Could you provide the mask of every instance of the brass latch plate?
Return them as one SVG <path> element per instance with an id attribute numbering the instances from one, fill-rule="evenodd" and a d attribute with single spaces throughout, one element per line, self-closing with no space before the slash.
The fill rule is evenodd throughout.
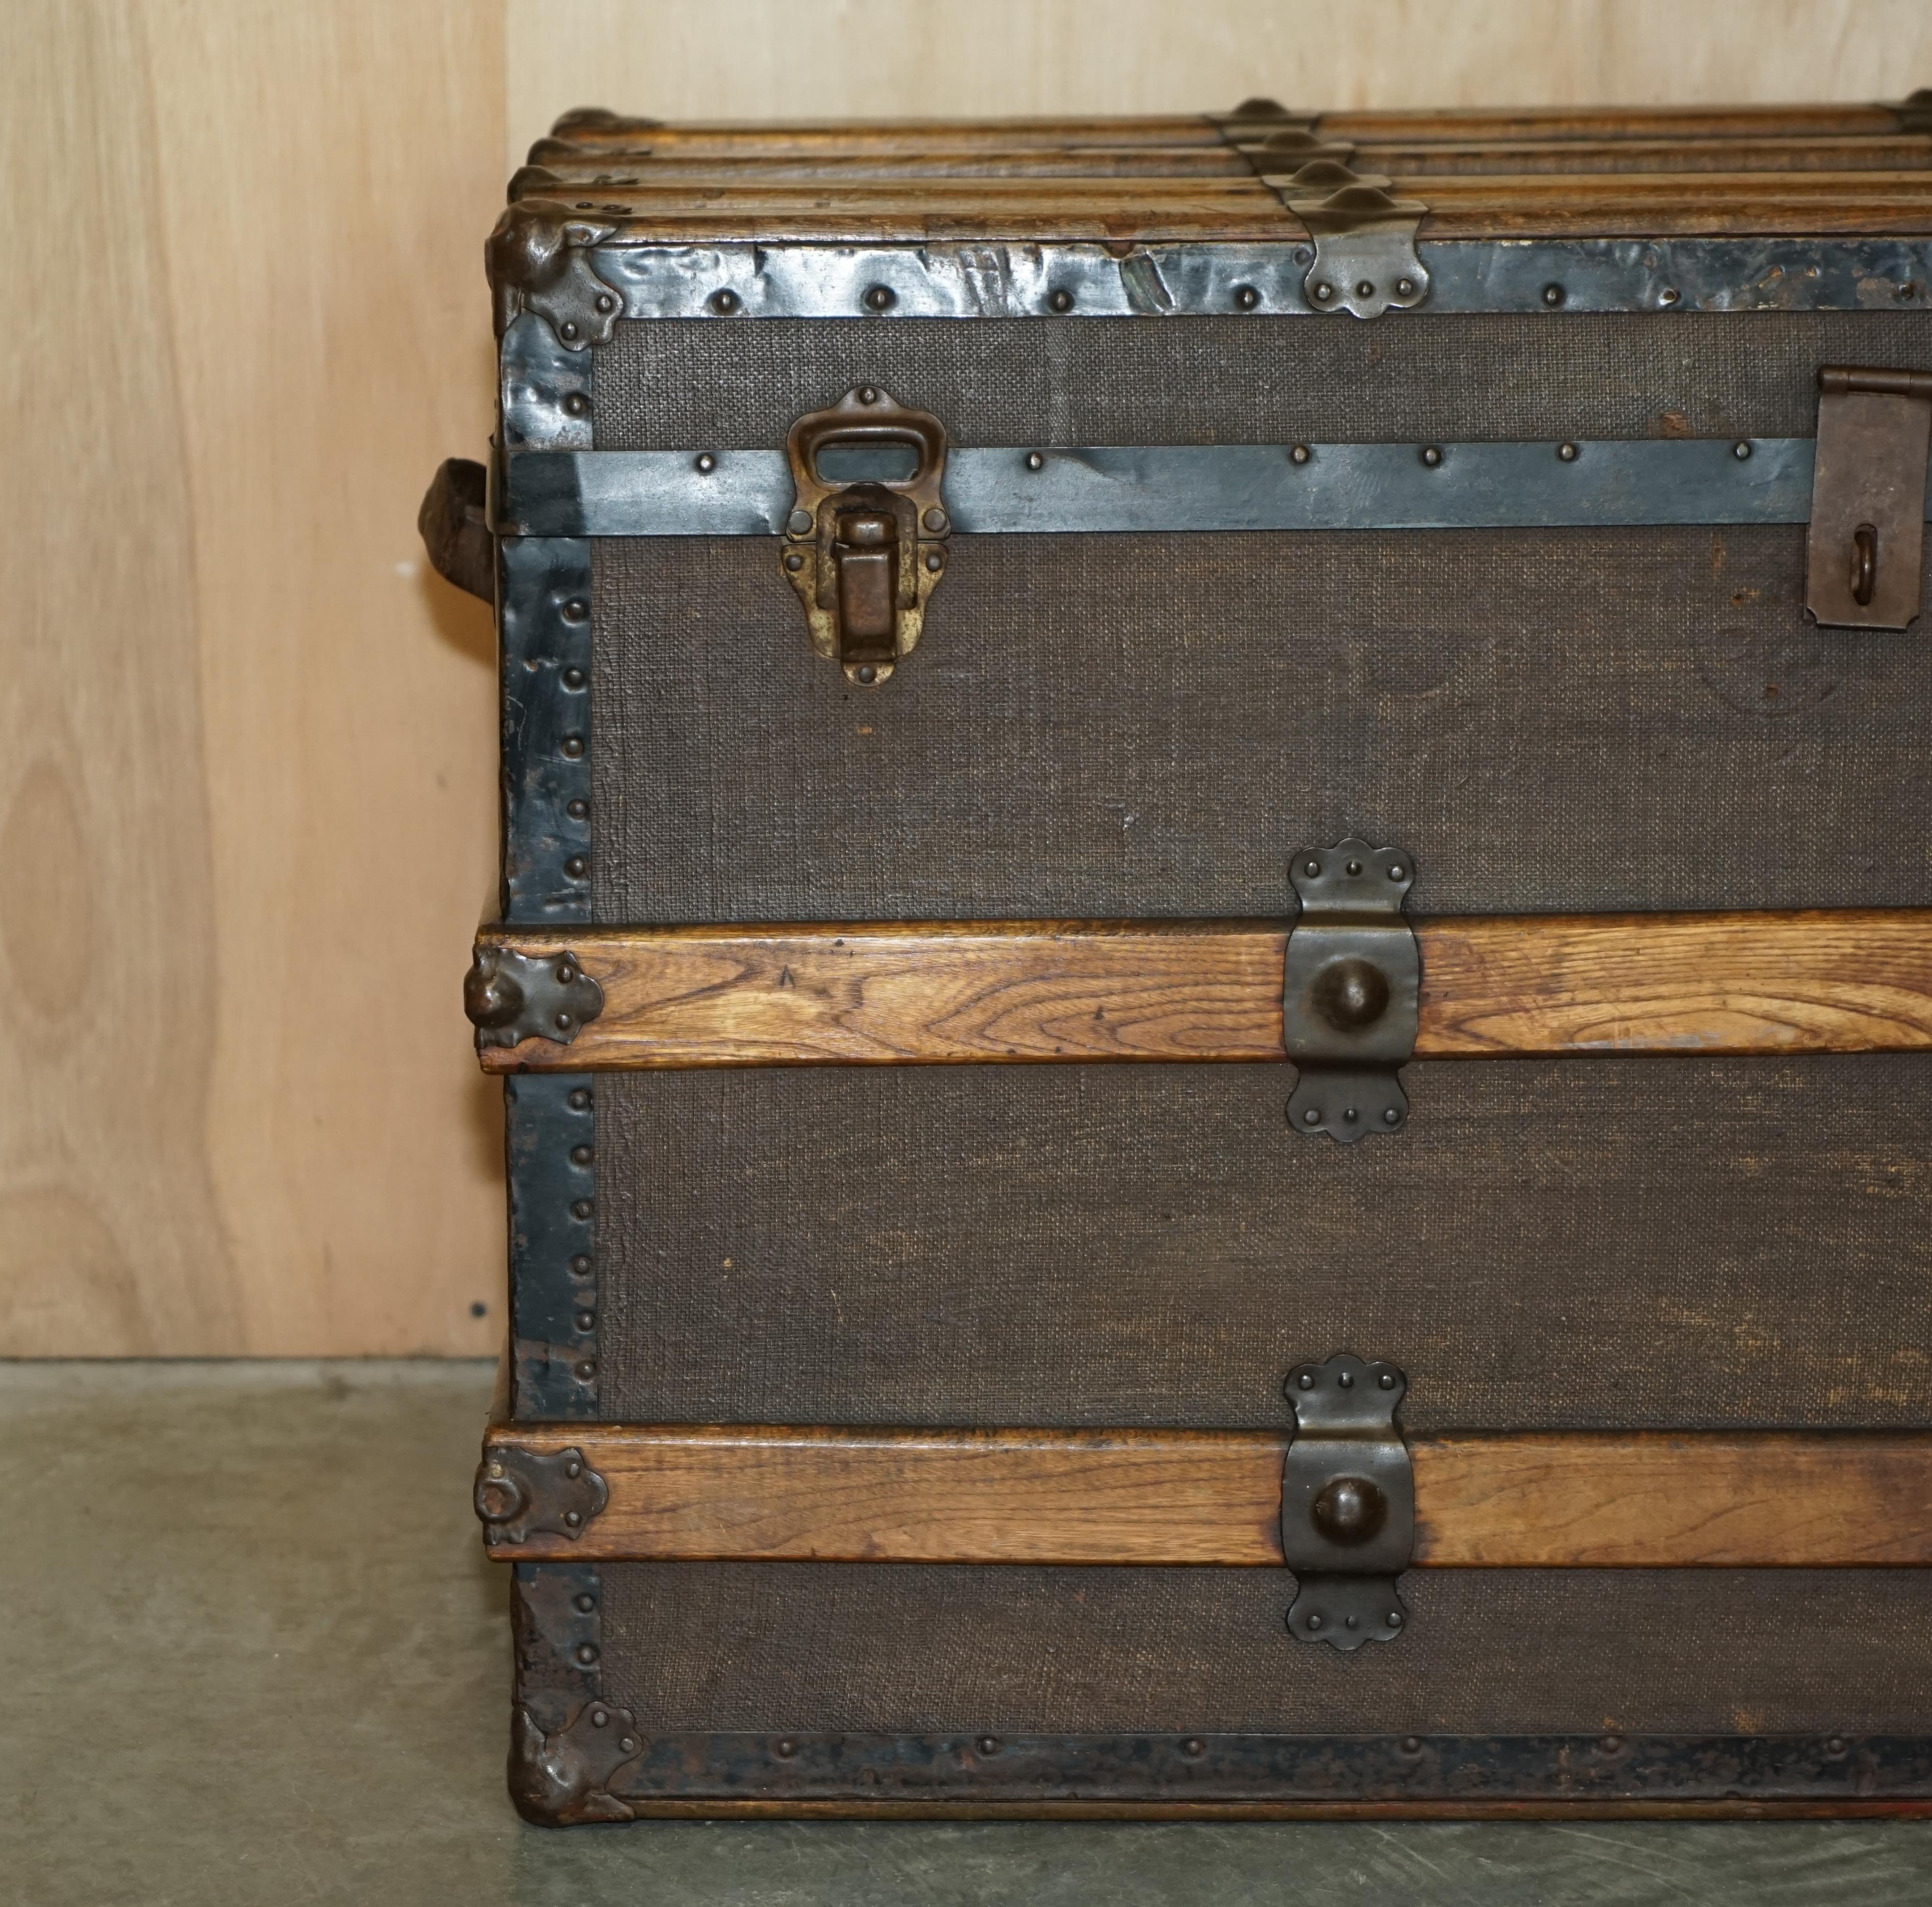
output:
<path id="1" fill-rule="evenodd" d="M 1807 608 L 1820 625 L 1903 631 L 1918 616 L 1921 602 L 1929 448 L 1932 448 L 1932 372 L 1839 366 L 1821 367 L 1811 512 L 1808 542 Z"/>
<path id="2" fill-rule="evenodd" d="M 788 436 L 788 452 L 794 493 L 781 558 L 785 573 L 803 602 L 815 651 L 840 663 L 848 679 L 866 688 L 883 684 L 920 640 L 926 602 L 944 572 L 950 522 L 941 492 L 948 442 L 944 426 L 931 414 L 902 407 L 878 385 L 853 388 L 835 406 L 799 418 Z"/>

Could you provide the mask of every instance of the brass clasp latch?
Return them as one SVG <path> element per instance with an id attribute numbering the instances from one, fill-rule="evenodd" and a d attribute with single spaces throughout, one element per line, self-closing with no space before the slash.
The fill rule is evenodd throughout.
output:
<path id="1" fill-rule="evenodd" d="M 926 601 L 944 572 L 950 521 L 940 493 L 948 445 L 944 427 L 934 415 L 901 406 L 881 388 L 868 385 L 850 390 L 835 406 L 800 418 L 788 435 L 788 451 L 796 492 L 782 554 L 783 568 L 803 601 L 815 651 L 840 663 L 848 679 L 865 687 L 883 683 L 919 640 Z"/>
<path id="2" fill-rule="evenodd" d="M 1932 448 L 1932 373 L 1840 366 L 1821 367 L 1811 514 L 1808 541 L 1807 607 L 1817 623 L 1828 627 L 1904 630 L 1920 613 L 1924 524 L 1928 510 L 1928 449 Z"/>

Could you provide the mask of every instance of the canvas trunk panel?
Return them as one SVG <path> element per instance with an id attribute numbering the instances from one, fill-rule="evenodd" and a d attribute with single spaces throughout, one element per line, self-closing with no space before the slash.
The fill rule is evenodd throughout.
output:
<path id="1" fill-rule="evenodd" d="M 506 1091 L 512 1342 L 476 1488 L 487 1549 L 514 1578 L 511 1792 L 542 1823 L 742 1813 L 1162 1816 L 1932 1813 L 1932 1333 L 1924 1302 L 1932 940 L 1925 523 L 1932 510 L 1932 94 L 1869 106 L 1322 115 L 1271 103 L 1160 118 L 686 127 L 580 111 L 534 148 L 488 247 L 502 381 L 489 465 L 446 464 L 422 518 L 437 568 L 497 607 L 502 682 L 503 893 L 465 984 L 481 1061 Z"/>

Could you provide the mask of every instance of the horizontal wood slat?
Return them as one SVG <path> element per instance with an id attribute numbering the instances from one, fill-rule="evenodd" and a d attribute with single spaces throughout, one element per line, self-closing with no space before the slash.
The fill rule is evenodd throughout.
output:
<path id="1" fill-rule="evenodd" d="M 939 1430 L 497 1424 L 489 1431 L 485 1452 L 578 1450 L 608 1486 L 609 1502 L 576 1538 L 536 1535 L 494 1551 L 504 1558 L 644 1558 L 1281 1567 L 1278 1525 L 1286 1432 Z M 1417 1501 L 1416 1566 L 1443 1567 L 1918 1567 L 1932 1564 L 1932 1433 L 1594 1433 L 1444 1435 L 1410 1439 Z"/>
<path id="2" fill-rule="evenodd" d="M 1015 922 L 484 931 L 478 941 L 546 957 L 570 952 L 604 988 L 604 1009 L 568 1046 L 542 1039 L 482 1050 L 488 1072 L 776 1064 L 1283 1060 L 1282 994 L 1286 928 L 1281 922 Z M 1423 977 L 1417 1058 L 1594 1053 L 1811 1054 L 1932 1049 L 1932 910 L 1840 910 L 1792 913 L 1451 918 L 1417 922 Z"/>

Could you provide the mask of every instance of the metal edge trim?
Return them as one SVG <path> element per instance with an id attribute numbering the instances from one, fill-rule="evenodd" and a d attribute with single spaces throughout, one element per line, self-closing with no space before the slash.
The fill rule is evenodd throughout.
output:
<path id="1" fill-rule="evenodd" d="M 595 1078 L 589 1074 L 516 1075 L 505 1080 L 506 1177 L 508 1205 L 512 1420 L 517 1422 L 595 1420 L 598 1416 L 600 1292 L 596 1247 Z"/>

